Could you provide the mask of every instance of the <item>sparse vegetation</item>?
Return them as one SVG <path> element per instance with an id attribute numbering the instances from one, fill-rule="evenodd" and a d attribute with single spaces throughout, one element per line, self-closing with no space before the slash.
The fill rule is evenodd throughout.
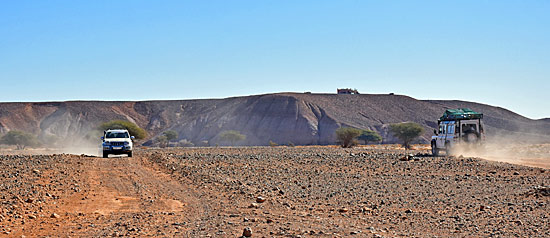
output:
<path id="1" fill-rule="evenodd" d="M 295 147 L 295 144 L 293 142 L 289 141 L 288 144 L 289 147 Z"/>
<path id="2" fill-rule="evenodd" d="M 270 146 L 273 147 L 278 146 L 278 144 L 270 140 L 269 143 Z"/>
<path id="3" fill-rule="evenodd" d="M 178 146 L 183 147 L 191 147 L 195 146 L 192 142 L 187 140 L 188 139 L 182 139 L 184 140 L 180 140 L 178 143 Z"/>
<path id="4" fill-rule="evenodd" d="M 221 133 L 219 137 L 221 141 L 230 142 L 232 146 L 234 146 L 236 142 L 242 141 L 242 140 L 246 139 L 246 136 L 241 134 L 239 131 L 233 130 L 229 130 Z"/>
<path id="5" fill-rule="evenodd" d="M 357 139 L 364 141 L 365 144 L 367 144 L 370 142 L 380 142 L 382 141 L 382 137 L 377 133 L 373 131 L 369 130 L 362 130 L 360 135 L 359 135 Z"/>
<path id="6" fill-rule="evenodd" d="M 146 131 L 135 124 L 131 122 L 122 120 L 114 120 L 112 121 L 106 122 L 101 124 L 98 128 L 99 130 L 116 129 L 127 129 L 131 135 L 135 137 L 137 139 L 143 139 L 148 136 Z"/>
<path id="7" fill-rule="evenodd" d="M 402 145 L 407 149 L 411 149 L 411 142 L 418 137 L 424 132 L 424 128 L 420 125 L 416 123 L 410 122 L 405 122 L 403 123 L 399 123 L 390 125 L 390 131 L 398 138 L 402 141 Z"/>
<path id="8" fill-rule="evenodd" d="M 168 144 L 168 138 L 164 135 L 160 135 L 162 136 L 158 136 L 155 140 L 156 144 L 160 147 L 163 148 L 167 146 Z"/>
<path id="9" fill-rule="evenodd" d="M 163 134 L 167 139 L 169 142 L 172 141 L 176 140 L 178 137 L 178 133 L 176 131 L 171 130 L 163 132 Z"/>
<path id="10" fill-rule="evenodd" d="M 361 130 L 355 128 L 347 127 L 340 127 L 335 131 L 337 138 L 338 141 L 343 148 L 350 148 L 357 144 L 356 138 L 361 135 Z"/>
<path id="11" fill-rule="evenodd" d="M 32 147 L 37 146 L 40 144 L 35 136 L 26 132 L 13 130 L 14 131 L 10 131 L 6 134 L 0 138 L 0 144 L 13 145 L 15 145 L 18 150 L 21 150 L 27 147 L 27 146 Z"/>

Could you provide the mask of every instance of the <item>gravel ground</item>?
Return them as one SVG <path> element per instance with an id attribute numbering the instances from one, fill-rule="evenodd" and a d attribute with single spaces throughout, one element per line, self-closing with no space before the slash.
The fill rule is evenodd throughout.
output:
<path id="1" fill-rule="evenodd" d="M 549 237 L 550 170 L 465 157 L 430 157 L 427 150 L 404 151 L 390 146 L 365 147 L 348 149 L 326 147 L 268 147 L 140 149 L 133 158 L 122 157 L 100 158 L 71 155 L 0 155 L 0 167 L 4 172 L 1 177 L 0 194 L 2 198 L 0 221 L 0 233 L 16 237 L 118 236 L 129 237 L 241 237 L 245 228 L 250 228 L 253 237 L 499 237 Z"/>

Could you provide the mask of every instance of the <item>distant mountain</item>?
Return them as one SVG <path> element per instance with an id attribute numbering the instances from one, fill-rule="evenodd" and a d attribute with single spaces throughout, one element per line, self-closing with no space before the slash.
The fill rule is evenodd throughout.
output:
<path id="1" fill-rule="evenodd" d="M 0 103 L 0 135 L 10 130 L 21 130 L 34 133 L 43 138 L 55 137 L 68 138 L 82 137 L 102 122 L 117 119 L 132 121 L 149 132 L 149 140 L 167 130 L 178 131 L 180 140 L 185 139 L 199 145 L 201 141 L 208 141 L 210 145 L 224 144 L 219 138 L 220 133 L 226 130 L 236 130 L 247 136 L 239 145 L 266 145 L 271 141 L 280 144 L 294 143 L 298 145 L 321 144 L 331 144 L 335 142 L 334 131 L 341 126 L 349 126 L 358 128 L 375 130 L 383 136 L 385 142 L 395 142 L 388 131 L 388 124 L 409 121 L 419 123 L 427 129 L 420 142 L 427 142 L 437 124 L 437 120 L 445 110 L 451 108 L 468 107 L 484 114 L 487 136 L 510 135 L 523 141 L 538 142 L 550 142 L 550 119 L 533 120 L 502 108 L 483 104 L 461 101 L 431 100 L 418 100 L 407 96 L 366 94 L 356 95 L 279 93 L 220 99 L 124 102 L 120 101 L 80 101 L 58 102 L 16 103 Z"/>

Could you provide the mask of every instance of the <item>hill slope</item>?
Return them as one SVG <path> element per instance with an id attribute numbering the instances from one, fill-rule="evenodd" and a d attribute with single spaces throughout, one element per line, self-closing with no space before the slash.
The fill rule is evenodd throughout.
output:
<path id="1" fill-rule="evenodd" d="M 82 137 L 102 122 L 117 119 L 129 120 L 148 130 L 151 139 L 166 130 L 176 130 L 179 134 L 179 139 L 185 139 L 197 144 L 202 141 L 208 141 L 210 145 L 223 144 L 218 137 L 221 132 L 227 130 L 237 130 L 246 135 L 246 140 L 241 142 L 242 145 L 266 145 L 270 140 L 280 144 L 292 143 L 299 144 L 324 144 L 335 143 L 334 130 L 341 126 L 348 126 L 376 130 L 384 137 L 386 142 L 393 142 L 393 138 L 388 134 L 387 126 L 392 123 L 411 121 L 421 124 L 427 129 L 422 141 L 426 142 L 436 125 L 437 118 L 448 108 L 468 107 L 485 114 L 486 131 L 488 135 L 507 134 L 515 135 L 537 142 L 550 142 L 550 120 L 532 120 L 502 108 L 477 103 L 460 101 L 418 100 L 407 96 L 395 95 L 375 95 L 369 94 L 353 95 L 280 93 L 221 99 L 126 102 L 86 101 L 23 103 L 0 103 L 0 135 L 10 130 L 21 130 L 34 133 L 43 138 L 55 137 L 74 140 L 75 137 Z"/>

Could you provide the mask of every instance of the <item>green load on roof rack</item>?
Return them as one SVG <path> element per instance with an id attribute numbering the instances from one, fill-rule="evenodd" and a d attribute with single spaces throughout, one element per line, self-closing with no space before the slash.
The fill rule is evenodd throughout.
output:
<path id="1" fill-rule="evenodd" d="M 484 114 L 476 112 L 468 108 L 459 108 L 457 109 L 447 109 L 443 115 L 440 119 L 442 121 L 450 120 L 475 119 L 482 119 Z"/>

